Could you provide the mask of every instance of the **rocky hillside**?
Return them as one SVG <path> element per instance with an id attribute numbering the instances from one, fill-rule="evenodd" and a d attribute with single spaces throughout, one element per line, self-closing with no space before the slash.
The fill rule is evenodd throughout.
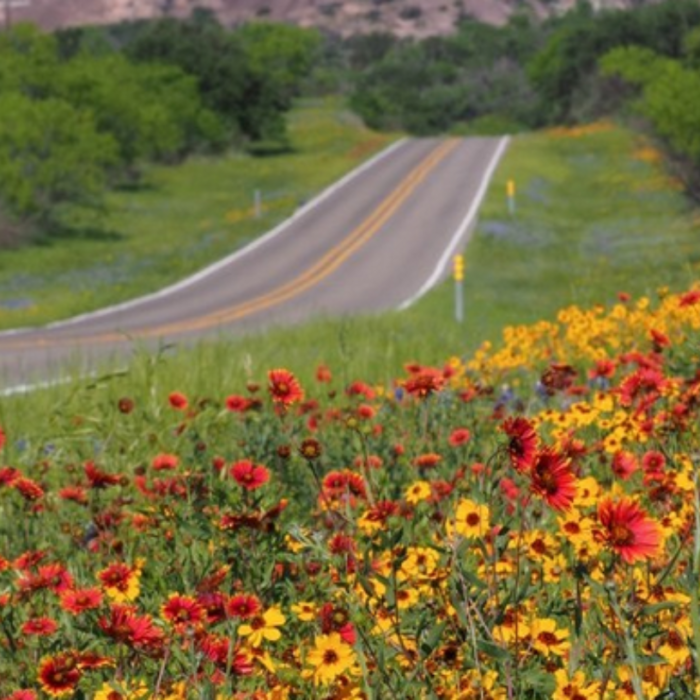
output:
<path id="1" fill-rule="evenodd" d="M 5 3 L 6 23 L 24 19 L 33 21 L 48 29 L 76 25 L 114 23 L 131 19 L 162 16 L 188 16 L 195 7 L 208 8 L 215 11 L 225 25 L 232 25 L 256 18 L 266 18 L 294 23 L 303 26 L 319 26 L 344 35 L 382 30 L 402 36 L 424 36 L 449 33 L 460 16 L 469 15 L 482 21 L 498 24 L 505 22 L 516 7 L 526 4 L 539 16 L 563 11 L 574 5 L 576 0 L 0 0 L 0 9 Z M 591 0 L 596 7 L 622 8 L 640 4 L 640 0 Z"/>

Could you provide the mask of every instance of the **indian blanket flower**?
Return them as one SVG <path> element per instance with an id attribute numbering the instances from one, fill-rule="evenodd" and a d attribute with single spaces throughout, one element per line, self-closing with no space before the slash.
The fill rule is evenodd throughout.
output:
<path id="1" fill-rule="evenodd" d="M 78 615 L 87 610 L 95 609 L 101 606 L 103 599 L 103 594 L 98 588 L 84 588 L 82 589 L 72 589 L 63 592 L 60 597 L 60 605 L 62 609 L 74 615 Z"/>
<path id="2" fill-rule="evenodd" d="M 117 642 L 132 647 L 154 650 L 160 647 L 165 638 L 163 631 L 155 625 L 150 615 L 139 615 L 133 606 L 118 603 L 111 606 L 109 617 L 104 616 L 99 619 L 98 623 L 103 632 Z"/>
<path id="3" fill-rule="evenodd" d="M 302 401 L 304 397 L 304 393 L 299 383 L 294 374 L 285 369 L 276 369 L 268 371 L 268 389 L 274 403 L 286 406 Z"/>
<path id="4" fill-rule="evenodd" d="M 184 410 L 188 407 L 189 403 L 187 397 L 181 392 L 174 391 L 169 394 L 168 399 L 170 406 L 176 410 Z"/>
<path id="5" fill-rule="evenodd" d="M 576 495 L 576 478 L 572 471 L 568 460 L 553 449 L 545 448 L 537 453 L 531 465 L 529 475 L 531 480 L 530 487 L 532 492 L 541 497 L 554 509 L 558 511 L 564 511 L 571 507 Z"/>
<path id="6" fill-rule="evenodd" d="M 239 594 L 231 597 L 226 605 L 226 611 L 229 616 L 245 619 L 253 618 L 258 615 L 262 607 L 260 600 L 256 596 L 252 595 Z"/>
<path id="7" fill-rule="evenodd" d="M 251 403 L 249 399 L 240 395 L 233 394 L 228 396 L 225 400 L 226 407 L 229 411 L 237 413 L 243 413 L 250 407 Z"/>
<path id="8" fill-rule="evenodd" d="M 55 633 L 58 629 L 58 625 L 56 621 L 51 618 L 45 617 L 40 617 L 27 620 L 21 627 L 21 632 L 26 635 L 45 636 L 49 636 Z"/>
<path id="9" fill-rule="evenodd" d="M 453 447 L 457 447 L 466 444 L 471 438 L 471 434 L 469 430 L 465 428 L 455 428 L 451 433 L 448 439 L 449 444 Z"/>
<path id="10" fill-rule="evenodd" d="M 489 529 L 489 518 L 490 514 L 488 505 L 477 503 L 469 499 L 465 498 L 458 503 L 455 513 L 454 520 L 447 523 L 448 534 L 451 535 L 455 534 L 465 538 L 476 538 L 483 537 Z"/>
<path id="11" fill-rule="evenodd" d="M 531 422 L 522 417 L 508 418 L 502 425 L 502 430 L 505 432 L 509 439 L 506 449 L 513 467 L 518 471 L 525 471 L 529 468 L 537 453 L 538 441 L 538 437 Z"/>
<path id="12" fill-rule="evenodd" d="M 441 390 L 444 384 L 444 377 L 442 371 L 438 369 L 430 367 L 419 367 L 413 372 L 411 377 L 404 382 L 404 388 L 412 396 L 422 399 L 427 397 Z"/>
<path id="13" fill-rule="evenodd" d="M 192 596 L 184 595 L 173 593 L 168 598 L 167 602 L 161 606 L 161 616 L 178 630 L 193 626 L 199 625 L 205 618 L 206 611 L 198 601 Z"/>
<path id="14" fill-rule="evenodd" d="M 141 573 L 139 569 L 121 562 L 117 562 L 98 572 L 97 576 L 103 586 L 104 590 L 110 599 L 118 603 L 135 600 L 140 595 L 140 577 Z"/>
<path id="15" fill-rule="evenodd" d="M 316 685 L 326 685 L 333 681 L 339 676 L 347 672 L 354 665 L 356 658 L 353 647 L 344 642 L 338 633 L 334 632 L 327 635 L 323 635 L 316 638 L 314 648 L 309 651 L 306 660 L 313 668 L 312 675 Z"/>
<path id="16" fill-rule="evenodd" d="M 232 478 L 241 486 L 247 490 L 254 490 L 261 487 L 269 481 L 270 475 L 268 469 L 262 465 L 255 465 L 251 460 L 240 460 L 232 465 L 229 472 Z"/>
<path id="17" fill-rule="evenodd" d="M 260 647 L 265 640 L 272 641 L 276 641 L 281 638 L 281 633 L 278 628 L 284 624 L 286 619 L 278 607 L 271 607 L 263 613 L 252 618 L 246 623 L 241 625 L 238 630 L 239 635 L 247 638 L 250 645 L 254 647 Z"/>
<path id="18" fill-rule="evenodd" d="M 178 465 L 180 460 L 177 455 L 165 453 L 161 453 L 154 457 L 151 464 L 152 468 L 157 471 L 170 470 L 175 469 Z"/>
<path id="19" fill-rule="evenodd" d="M 78 662 L 77 656 L 71 650 L 41 659 L 38 669 L 38 680 L 42 690 L 52 697 L 59 697 L 73 694 L 82 675 Z"/>
<path id="20" fill-rule="evenodd" d="M 596 531 L 596 536 L 604 545 L 619 555 L 624 562 L 631 564 L 639 560 L 653 558 L 659 551 L 662 540 L 661 528 L 657 522 L 650 518 L 641 506 L 633 498 L 623 497 L 618 500 L 607 498 L 600 502 L 597 513 L 600 526 Z"/>

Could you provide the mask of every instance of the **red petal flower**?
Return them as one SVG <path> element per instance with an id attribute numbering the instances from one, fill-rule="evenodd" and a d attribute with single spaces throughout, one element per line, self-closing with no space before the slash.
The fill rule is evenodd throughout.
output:
<path id="1" fill-rule="evenodd" d="M 304 397 L 304 393 L 296 377 L 289 371 L 285 369 L 275 369 L 268 372 L 268 388 L 273 401 L 285 406 L 300 402 Z"/>
<path id="2" fill-rule="evenodd" d="M 538 452 L 534 460 L 530 471 L 531 485 L 532 492 L 542 497 L 554 509 L 560 511 L 566 510 L 571 506 L 576 495 L 576 478 L 571 469 L 567 459 L 552 449 L 547 448 Z"/>
<path id="3" fill-rule="evenodd" d="M 631 498 L 622 498 L 616 502 L 609 498 L 602 501 L 598 507 L 598 519 L 602 529 L 598 531 L 598 537 L 607 546 L 618 554 L 626 563 L 631 564 L 638 560 L 651 558 L 657 554 L 661 543 L 661 533 L 659 525 Z"/>

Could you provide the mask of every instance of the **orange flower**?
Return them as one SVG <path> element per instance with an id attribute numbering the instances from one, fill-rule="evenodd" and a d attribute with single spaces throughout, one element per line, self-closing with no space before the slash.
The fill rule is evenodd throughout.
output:
<path id="1" fill-rule="evenodd" d="M 607 498 L 598 505 L 598 519 L 602 529 L 597 531 L 598 538 L 608 547 L 618 554 L 626 563 L 631 564 L 638 560 L 651 558 L 656 555 L 660 547 L 662 538 L 660 526 L 632 499 L 624 497 L 617 501 Z"/>
<path id="2" fill-rule="evenodd" d="M 268 389 L 274 402 L 287 406 L 302 401 L 304 397 L 304 393 L 296 377 L 289 371 L 285 369 L 276 369 L 268 371 Z"/>

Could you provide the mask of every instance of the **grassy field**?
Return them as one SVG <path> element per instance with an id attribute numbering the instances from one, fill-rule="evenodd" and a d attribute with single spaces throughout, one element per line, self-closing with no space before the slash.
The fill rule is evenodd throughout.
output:
<path id="1" fill-rule="evenodd" d="M 293 152 L 258 157 L 236 152 L 224 158 L 193 158 L 178 167 L 156 167 L 148 170 L 142 189 L 112 193 L 108 202 L 108 213 L 98 226 L 82 224 L 66 237 L 46 239 L 39 245 L 3 252 L 0 258 L 0 328 L 41 324 L 142 295 L 170 284 L 241 247 L 289 216 L 299 206 L 397 137 L 368 131 L 335 100 L 307 102 L 291 114 L 289 124 Z M 262 213 L 258 219 L 254 213 L 254 191 L 262 191 Z"/>

